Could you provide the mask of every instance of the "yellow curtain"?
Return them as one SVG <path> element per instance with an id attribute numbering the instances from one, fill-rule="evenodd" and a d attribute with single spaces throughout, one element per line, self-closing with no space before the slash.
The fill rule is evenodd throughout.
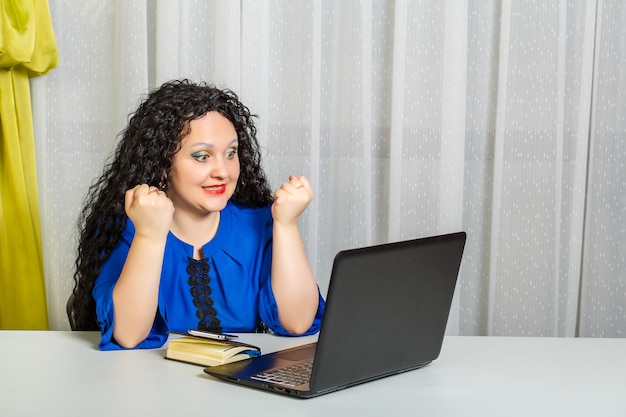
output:
<path id="1" fill-rule="evenodd" d="M 0 182 L 0 329 L 47 329 L 48 325 L 43 264 L 35 158 L 35 152 L 30 93 L 29 78 L 45 74 L 58 65 L 58 55 L 47 0 L 0 0 Z"/>

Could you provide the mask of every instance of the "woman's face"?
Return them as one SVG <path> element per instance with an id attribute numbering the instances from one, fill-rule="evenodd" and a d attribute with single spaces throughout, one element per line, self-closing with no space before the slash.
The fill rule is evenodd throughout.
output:
<path id="1" fill-rule="evenodd" d="M 170 173 L 170 187 L 167 193 L 174 204 L 176 210 L 182 210 L 199 216 L 222 210 L 234 193 L 240 172 L 240 165 L 238 155 L 238 139 L 236 131 L 233 125 L 227 118 L 216 112 L 208 112 L 205 116 L 190 122 L 190 132 L 181 142 L 181 149 L 173 156 L 172 167 Z"/>

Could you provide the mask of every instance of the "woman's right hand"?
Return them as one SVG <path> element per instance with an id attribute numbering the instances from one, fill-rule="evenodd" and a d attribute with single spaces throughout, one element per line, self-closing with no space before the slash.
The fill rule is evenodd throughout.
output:
<path id="1" fill-rule="evenodd" d="M 149 238 L 161 238 L 166 237 L 171 225 L 174 211 L 174 207 L 173 203 L 164 192 L 155 187 L 145 184 L 141 184 L 127 191 L 125 195 L 125 210 L 127 215 L 131 220 L 135 227 L 135 234 L 141 236 Z"/>
<path id="2" fill-rule="evenodd" d="M 113 290 L 114 320 L 113 337 L 120 346 L 127 348 L 134 348 L 147 337 L 153 325 L 158 304 L 159 285 L 167 236 L 173 219 L 174 205 L 164 192 L 145 184 L 141 184 L 127 191 L 125 195 L 125 211 L 135 227 L 135 234 L 118 280 Z"/>

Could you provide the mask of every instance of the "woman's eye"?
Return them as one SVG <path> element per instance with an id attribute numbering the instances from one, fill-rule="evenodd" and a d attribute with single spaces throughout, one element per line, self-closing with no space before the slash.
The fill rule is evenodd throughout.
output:
<path id="1" fill-rule="evenodd" d="M 194 159 L 200 162 L 206 162 L 209 157 L 209 155 L 205 153 L 195 153 L 191 155 Z"/>
<path id="2" fill-rule="evenodd" d="M 236 156 L 237 152 L 237 150 L 238 149 L 234 148 L 228 152 L 227 153 L 226 155 L 228 159 L 232 159 Z"/>

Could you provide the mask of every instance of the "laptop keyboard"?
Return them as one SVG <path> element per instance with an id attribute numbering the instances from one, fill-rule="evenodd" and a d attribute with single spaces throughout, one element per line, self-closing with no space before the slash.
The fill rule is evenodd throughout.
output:
<path id="1" fill-rule="evenodd" d="M 307 383 L 310 379 L 313 362 L 312 358 L 310 361 L 296 364 L 272 371 L 259 373 L 252 376 L 251 378 L 256 380 L 294 387 Z"/>

